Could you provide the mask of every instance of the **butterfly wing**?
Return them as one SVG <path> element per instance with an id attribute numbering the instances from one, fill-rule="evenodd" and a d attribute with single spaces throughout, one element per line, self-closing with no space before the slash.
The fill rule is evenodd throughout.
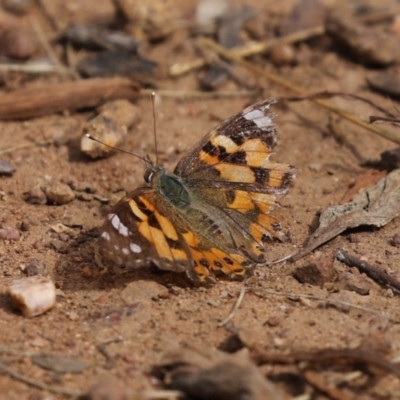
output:
<path id="1" fill-rule="evenodd" d="M 179 230 L 177 230 L 171 220 L 169 206 L 161 196 L 151 187 L 140 187 L 127 195 L 116 204 L 103 225 L 100 236 L 100 247 L 104 256 L 112 260 L 117 264 L 132 268 L 137 268 L 152 262 L 160 268 L 180 272 L 185 271 L 192 268 L 193 263 L 190 249 Z"/>
<path id="2" fill-rule="evenodd" d="M 193 197 L 203 203 L 213 219 L 225 221 L 226 229 L 225 240 L 218 241 L 232 252 L 245 255 L 254 262 L 263 262 L 262 252 L 267 241 L 272 238 L 283 240 L 285 236 L 277 219 L 268 214 L 276 204 L 275 195 L 285 194 L 294 175 L 294 166 L 270 162 L 269 158 L 277 142 L 277 132 L 269 109 L 274 100 L 269 99 L 253 105 L 224 121 L 201 140 L 179 163 L 174 172 L 181 178 Z"/>
<path id="3" fill-rule="evenodd" d="M 273 119 L 273 115 L 268 113 L 270 107 L 276 100 L 268 99 L 253 105 L 224 121 L 205 136 L 189 153 L 186 157 L 182 158 L 176 167 L 174 173 L 182 178 L 187 186 L 199 188 L 206 187 L 241 189 L 247 191 L 276 194 L 282 194 L 286 192 L 290 182 L 294 176 L 294 167 L 290 165 L 270 162 L 269 158 L 277 142 L 277 131 Z"/>

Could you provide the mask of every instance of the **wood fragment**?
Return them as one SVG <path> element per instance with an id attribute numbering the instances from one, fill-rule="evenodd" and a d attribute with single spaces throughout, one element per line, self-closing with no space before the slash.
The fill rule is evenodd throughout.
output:
<path id="1" fill-rule="evenodd" d="M 400 291 L 400 281 L 392 277 L 385 272 L 370 264 L 354 256 L 347 253 L 343 250 L 339 250 L 336 256 L 338 260 L 344 263 L 350 267 L 356 267 L 360 272 L 365 274 L 375 281 L 382 284 L 387 285 Z"/>
<path id="2" fill-rule="evenodd" d="M 91 108 L 96 107 L 108 101 L 122 98 L 130 100 L 136 99 L 139 95 L 140 89 L 139 84 L 134 81 L 124 78 L 109 78 L 105 79 L 96 78 L 79 81 L 69 82 L 17 90 L 9 93 L 5 93 L 0 96 L 0 120 L 9 120 L 24 119 L 42 116 L 67 110 L 72 111 L 84 108 Z"/>

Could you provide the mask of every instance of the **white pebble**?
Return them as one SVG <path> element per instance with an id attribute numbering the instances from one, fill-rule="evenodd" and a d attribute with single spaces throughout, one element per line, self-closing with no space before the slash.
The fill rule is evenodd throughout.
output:
<path id="1" fill-rule="evenodd" d="M 12 281 L 9 287 L 8 292 L 11 298 L 11 300 L 14 306 L 22 311 L 23 315 L 27 317 L 32 317 L 40 315 L 51 309 L 56 304 L 56 289 L 54 283 L 46 277 L 35 275 L 36 276 L 27 277 Z"/>

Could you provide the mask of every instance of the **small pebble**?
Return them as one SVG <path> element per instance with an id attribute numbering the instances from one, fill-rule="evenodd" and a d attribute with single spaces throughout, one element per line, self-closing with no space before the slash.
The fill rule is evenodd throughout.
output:
<path id="1" fill-rule="evenodd" d="M 30 9 L 32 5 L 32 0 L 3 0 L 2 2 L 2 6 L 5 10 L 17 15 L 23 15 L 27 13 Z"/>
<path id="2" fill-rule="evenodd" d="M 20 239 L 20 235 L 19 231 L 15 228 L 3 228 L 5 229 L 0 229 L 0 240 L 8 240 L 17 241 Z"/>
<path id="3" fill-rule="evenodd" d="M 282 320 L 282 318 L 278 316 L 271 316 L 266 322 L 267 325 L 271 327 L 275 327 L 280 325 Z"/>
<path id="4" fill-rule="evenodd" d="M 50 244 L 57 252 L 61 254 L 65 254 L 68 253 L 68 249 L 66 244 L 62 241 L 58 239 L 52 239 L 50 242 Z"/>
<path id="5" fill-rule="evenodd" d="M 20 225 L 20 230 L 24 232 L 26 232 L 30 230 L 30 224 L 28 220 L 23 220 Z"/>
<path id="6" fill-rule="evenodd" d="M 16 168 L 10 163 L 2 159 L 0 159 L 0 175 L 4 175 L 9 176 L 13 175 L 16 171 Z"/>
<path id="7" fill-rule="evenodd" d="M 30 204 L 34 204 L 43 205 L 47 203 L 47 199 L 46 195 L 40 187 L 37 186 L 33 188 L 28 192 L 24 194 L 24 198 L 26 202 Z"/>
<path id="8" fill-rule="evenodd" d="M 33 259 L 23 270 L 23 272 L 26 276 L 45 275 L 47 272 L 47 267 L 45 263 L 44 262 L 37 259 Z"/>
<path id="9" fill-rule="evenodd" d="M 140 118 L 139 111 L 137 107 L 127 100 L 123 99 L 108 102 L 101 106 L 97 110 L 101 116 L 112 119 L 114 121 L 118 121 L 119 126 L 124 126 L 128 129 L 138 122 Z"/>
<path id="10" fill-rule="evenodd" d="M 286 44 L 279 44 L 275 46 L 274 46 L 270 54 L 270 59 L 275 66 L 279 67 L 287 65 L 291 65 L 295 63 L 296 59 L 296 53 L 294 47 L 290 45 Z"/>
<path id="11" fill-rule="evenodd" d="M 114 148 L 120 148 L 125 139 L 127 131 L 126 126 L 120 126 L 113 120 L 101 114 L 86 123 L 84 130 L 85 135 L 81 138 L 81 151 L 92 158 L 95 159 L 106 157 L 115 152 Z M 106 144 L 106 146 L 87 137 L 86 134 L 90 134 L 94 138 Z"/>
<path id="12" fill-rule="evenodd" d="M 46 188 L 46 195 L 49 203 L 57 205 L 61 205 L 66 204 L 70 202 L 75 199 L 75 194 L 69 186 L 63 183 L 59 182 L 54 182 Z"/>
<path id="13" fill-rule="evenodd" d="M 22 311 L 23 315 L 26 317 L 32 317 L 40 315 L 51 309 L 56 304 L 56 289 L 54 284 L 49 278 L 37 275 L 12 281 L 8 290 L 12 302 L 15 307 Z"/>
<path id="14" fill-rule="evenodd" d="M 127 394 L 118 381 L 111 377 L 105 376 L 98 381 L 95 385 L 91 387 L 84 397 L 85 399 L 90 400 L 127 400 L 128 396 Z"/>
<path id="15" fill-rule="evenodd" d="M 0 37 L 0 55 L 11 58 L 25 60 L 31 58 L 37 49 L 37 43 L 35 39 L 36 35 L 32 34 L 31 30 L 19 25 L 9 24 L 11 25 L 1 32 Z"/>
<path id="16" fill-rule="evenodd" d="M 335 274 L 335 271 L 333 267 L 333 261 L 328 258 L 322 258 L 320 259 L 300 267 L 296 268 L 293 273 L 293 277 L 301 283 L 306 283 L 317 286 L 322 286 L 327 282 L 331 282 Z"/>
<path id="17" fill-rule="evenodd" d="M 394 235 L 390 241 L 390 244 L 395 247 L 400 247 L 400 236 L 399 234 L 395 234 L 397 235 Z"/>

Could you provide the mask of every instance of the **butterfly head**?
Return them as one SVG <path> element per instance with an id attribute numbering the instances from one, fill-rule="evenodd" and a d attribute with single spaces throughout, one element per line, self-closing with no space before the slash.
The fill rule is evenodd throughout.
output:
<path id="1" fill-rule="evenodd" d="M 160 165 L 153 165 L 151 162 L 147 163 L 146 161 L 146 169 L 144 175 L 144 181 L 149 184 L 151 185 L 154 179 L 158 178 L 159 176 L 164 175 L 166 171 L 164 167 Z"/>

